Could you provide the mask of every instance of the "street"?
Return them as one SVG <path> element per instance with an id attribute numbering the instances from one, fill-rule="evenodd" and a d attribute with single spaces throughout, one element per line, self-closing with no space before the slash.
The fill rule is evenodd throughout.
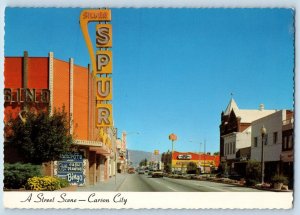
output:
<path id="1" fill-rule="evenodd" d="M 189 180 L 168 178 L 167 177 L 159 178 L 153 178 L 145 174 L 145 175 L 132 174 L 128 174 L 125 178 L 123 182 L 119 185 L 116 191 L 140 192 L 261 192 L 261 190 L 254 189 L 245 187 L 241 187 L 233 185 L 206 181 Z"/>

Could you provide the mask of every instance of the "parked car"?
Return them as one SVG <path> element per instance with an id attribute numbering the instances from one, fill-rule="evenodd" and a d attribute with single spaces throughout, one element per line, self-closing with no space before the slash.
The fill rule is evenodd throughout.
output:
<path id="1" fill-rule="evenodd" d="M 163 177 L 163 172 L 161 171 L 155 171 L 152 173 L 152 177 L 155 178 Z"/>
<path id="2" fill-rule="evenodd" d="M 134 174 L 135 173 L 135 169 L 133 168 L 129 168 L 128 171 L 129 174 Z"/>
<path id="3" fill-rule="evenodd" d="M 138 172 L 138 174 L 145 174 L 145 171 L 142 169 L 141 168 Z"/>
<path id="4" fill-rule="evenodd" d="M 214 177 L 219 178 L 229 178 L 229 175 L 227 174 L 219 173 Z"/>
<path id="5" fill-rule="evenodd" d="M 238 181 L 242 179 L 240 178 L 244 178 L 242 176 L 236 173 L 231 173 L 233 174 L 230 174 L 228 178 L 233 180 L 237 180 Z"/>

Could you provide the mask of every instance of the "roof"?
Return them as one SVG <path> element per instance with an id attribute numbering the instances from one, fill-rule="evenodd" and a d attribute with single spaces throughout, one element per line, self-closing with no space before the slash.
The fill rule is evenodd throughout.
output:
<path id="1" fill-rule="evenodd" d="M 253 121 L 271 114 L 276 112 L 276 110 L 266 110 L 264 109 L 262 104 L 260 105 L 260 109 L 239 109 L 234 99 L 232 97 L 224 113 L 224 115 L 229 115 L 231 112 L 233 110 L 236 116 L 241 118 L 241 123 L 250 123 Z"/>
<path id="2" fill-rule="evenodd" d="M 224 115 L 229 115 L 232 109 L 233 109 L 236 114 L 236 110 L 240 110 L 239 109 L 234 99 L 232 97 L 224 113 Z"/>

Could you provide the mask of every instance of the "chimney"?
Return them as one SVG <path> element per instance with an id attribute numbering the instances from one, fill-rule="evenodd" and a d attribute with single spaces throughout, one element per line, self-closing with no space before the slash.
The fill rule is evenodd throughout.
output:
<path id="1" fill-rule="evenodd" d="M 264 104 L 260 104 L 259 106 L 259 110 L 262 111 L 264 110 Z"/>

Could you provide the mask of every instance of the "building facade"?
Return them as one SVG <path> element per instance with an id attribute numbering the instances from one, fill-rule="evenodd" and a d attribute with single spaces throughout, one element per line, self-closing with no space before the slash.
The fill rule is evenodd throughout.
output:
<path id="1" fill-rule="evenodd" d="M 259 119 L 254 121 L 252 124 L 252 135 L 251 156 L 251 160 L 253 160 L 261 162 L 262 144 L 264 144 L 264 149 L 263 158 L 265 166 L 265 181 L 270 181 L 272 176 L 276 174 L 285 174 L 290 180 L 293 179 L 293 133 L 293 112 L 289 110 L 280 110 L 275 113 Z M 266 129 L 266 133 L 264 136 L 264 140 L 260 130 L 264 126 Z"/>
<path id="2" fill-rule="evenodd" d="M 30 111 L 48 111 L 53 114 L 54 109 L 61 110 L 63 107 L 68 116 L 70 131 L 75 141 L 74 144 L 83 157 L 84 180 L 83 185 L 93 184 L 106 180 L 112 175 L 114 163 L 110 162 L 114 157 L 114 149 L 113 145 L 117 135 L 108 129 L 97 128 L 95 124 L 96 119 L 95 112 L 96 103 L 95 99 L 96 95 L 96 88 L 95 81 L 88 67 L 83 67 L 75 64 L 72 58 L 67 62 L 54 58 L 54 54 L 51 51 L 47 57 L 29 57 L 25 50 L 23 57 L 6 57 L 4 70 L 5 84 L 4 95 L 5 105 L 4 103 L 5 123 L 11 118 L 21 117 L 23 112 Z M 59 174 L 55 161 L 45 164 L 45 173 L 49 175 Z M 16 162 L 18 157 L 10 155 L 11 151 L 5 151 L 5 162 Z M 6 140 L 5 144 L 10 144 Z M 14 161 L 12 157 L 16 158 Z"/>
<path id="3" fill-rule="evenodd" d="M 192 162 L 192 163 L 196 164 L 196 165 L 199 170 L 199 168 L 201 169 L 201 173 L 210 173 L 217 169 L 219 165 L 220 161 L 220 159 L 219 155 L 213 155 L 201 153 L 187 152 L 182 152 L 174 151 L 172 155 L 172 168 L 174 172 L 179 171 L 183 173 L 187 173 L 187 165 Z"/>
<path id="4" fill-rule="evenodd" d="M 251 124 L 253 121 L 271 114 L 277 111 L 275 110 L 265 110 L 262 103 L 257 110 L 253 109 L 240 109 L 233 98 L 232 98 L 227 106 L 226 110 L 221 113 L 221 123 L 219 127 L 220 131 L 220 155 L 221 163 L 223 170 L 226 170 L 226 172 L 231 173 L 232 171 L 236 171 L 234 167 L 234 163 L 239 162 L 239 165 L 244 165 L 245 159 L 250 157 L 246 154 L 242 157 L 237 158 L 236 153 L 242 150 L 244 154 L 247 151 L 241 149 L 251 147 Z M 242 155 L 240 152 L 238 156 Z"/>

